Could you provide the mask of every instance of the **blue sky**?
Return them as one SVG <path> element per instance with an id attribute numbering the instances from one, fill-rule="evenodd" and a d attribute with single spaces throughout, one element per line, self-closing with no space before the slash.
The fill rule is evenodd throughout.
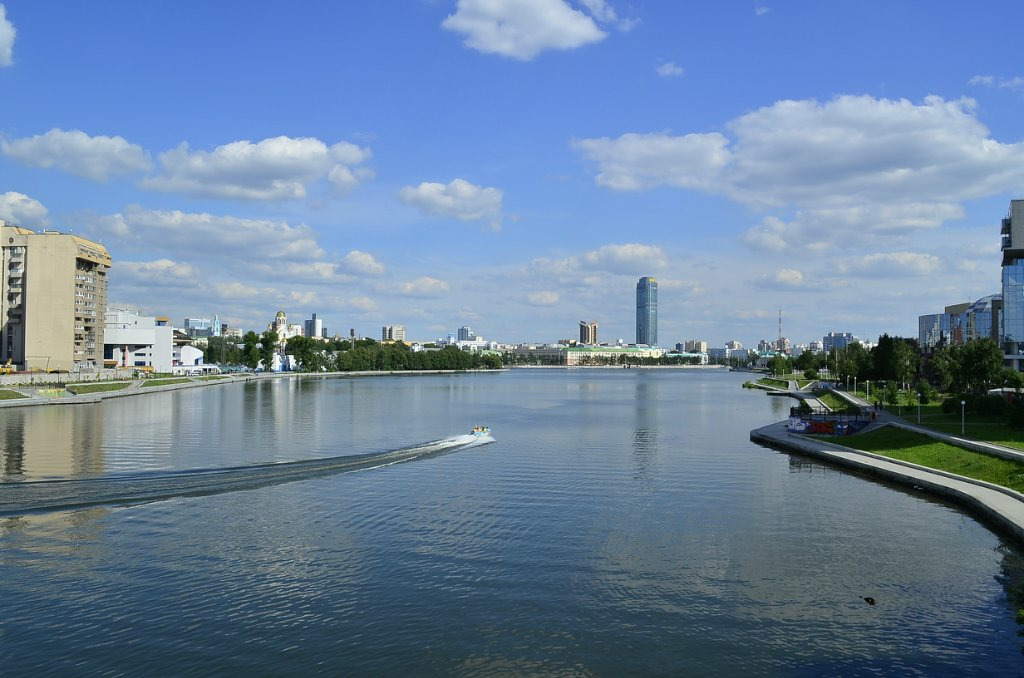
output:
<path id="1" fill-rule="evenodd" d="M 242 329 L 263 329 L 280 308 L 296 323 L 316 311 L 331 331 L 378 336 L 382 324 L 405 324 L 412 339 L 432 340 L 467 324 L 485 338 L 513 342 L 575 337 L 579 320 L 597 320 L 601 341 L 633 340 L 635 280 L 649 274 L 660 280 L 660 344 L 703 338 L 713 346 L 774 338 L 781 307 L 785 334 L 798 344 L 837 330 L 873 340 L 882 332 L 916 337 L 917 316 L 999 291 L 999 222 L 1012 198 L 1024 198 L 1024 69 L 1006 29 L 1024 19 L 1019 2 L 618 2 L 614 0 L 383 0 L 374 3 L 152 2 L 78 3 L 4 0 L 0 12 L 0 219 L 30 227 L 73 231 L 104 242 L 113 256 L 109 300 L 176 319 L 213 314 Z"/>

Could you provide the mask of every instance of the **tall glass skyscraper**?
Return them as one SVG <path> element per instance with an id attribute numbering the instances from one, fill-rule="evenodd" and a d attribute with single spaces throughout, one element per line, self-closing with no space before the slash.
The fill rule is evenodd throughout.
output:
<path id="1" fill-rule="evenodd" d="M 657 328 L 658 320 L 658 286 L 655 278 L 646 276 L 640 278 L 636 288 L 636 343 L 653 346 L 658 346 Z"/>
<path id="2" fill-rule="evenodd" d="M 1005 364 L 1019 370 L 1024 369 L 1024 200 L 1012 200 L 1007 217 L 1002 220 L 1001 232 L 1002 238 L 1002 321 L 1000 325 L 1000 335 Z"/>

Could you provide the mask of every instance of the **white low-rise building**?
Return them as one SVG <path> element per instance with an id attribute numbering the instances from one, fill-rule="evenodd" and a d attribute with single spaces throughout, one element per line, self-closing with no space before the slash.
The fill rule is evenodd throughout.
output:
<path id="1" fill-rule="evenodd" d="M 154 316 L 141 316 L 136 309 L 107 307 L 104 334 L 104 367 L 127 367 L 146 368 L 158 372 L 170 372 L 174 362 L 173 329 L 168 325 L 159 323 Z"/>

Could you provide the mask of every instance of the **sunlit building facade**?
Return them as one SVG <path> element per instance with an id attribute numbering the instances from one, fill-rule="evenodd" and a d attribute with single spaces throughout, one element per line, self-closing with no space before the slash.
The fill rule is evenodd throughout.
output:
<path id="1" fill-rule="evenodd" d="M 597 330 L 598 332 L 598 324 L 595 320 L 590 322 L 584 321 L 580 321 L 579 326 L 579 343 L 583 345 L 596 345 L 598 342 Z"/>
<path id="2" fill-rule="evenodd" d="M 68 371 L 84 366 L 101 367 L 103 362 L 104 332 L 108 273 L 112 260 L 104 246 L 78 236 L 51 231 L 36 232 L 26 229 L 7 225 L 0 220 L 0 252 L 3 274 L 0 279 L 0 360 L 26 370 Z"/>

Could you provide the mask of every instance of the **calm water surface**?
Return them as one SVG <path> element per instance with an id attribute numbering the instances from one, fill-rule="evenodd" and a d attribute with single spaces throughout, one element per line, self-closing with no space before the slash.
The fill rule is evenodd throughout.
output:
<path id="1" fill-rule="evenodd" d="M 116 399 L 95 405 L 0 410 L 0 480 L 7 484 L 65 478 L 133 476 L 381 452 L 465 433 L 475 422 L 492 425 L 498 443 L 373 469 L 235 491 L 128 505 L 0 518 L 0 675 L 224 674 L 301 675 L 317 672 L 352 675 L 1020 675 L 1023 645 L 1006 589 L 1023 583 L 1020 551 L 949 505 L 750 444 L 748 430 L 785 417 L 788 402 L 739 388 L 744 376 L 709 370 L 520 370 L 501 373 L 262 382 Z"/>

